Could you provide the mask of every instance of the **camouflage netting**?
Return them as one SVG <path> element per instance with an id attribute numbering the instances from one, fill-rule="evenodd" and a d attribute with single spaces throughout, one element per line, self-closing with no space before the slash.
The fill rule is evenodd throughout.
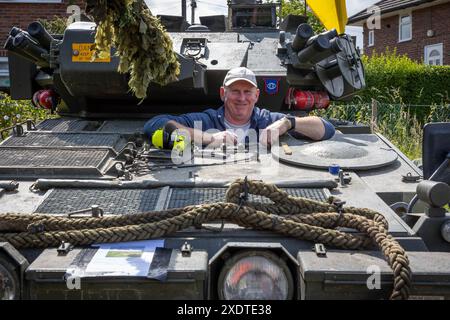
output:
<path id="1" fill-rule="evenodd" d="M 151 81 L 162 86 L 176 80 L 180 70 L 179 63 L 173 49 L 172 41 L 159 20 L 154 16 L 141 0 L 88 0 L 87 13 L 91 15 L 97 24 L 97 29 L 95 38 L 96 50 L 96 56 L 101 58 L 109 55 L 111 46 L 116 47 L 116 54 L 121 58 L 118 69 L 119 73 L 130 73 L 130 78 L 128 84 L 135 96 L 140 99 L 144 99 L 147 94 L 147 89 Z"/>

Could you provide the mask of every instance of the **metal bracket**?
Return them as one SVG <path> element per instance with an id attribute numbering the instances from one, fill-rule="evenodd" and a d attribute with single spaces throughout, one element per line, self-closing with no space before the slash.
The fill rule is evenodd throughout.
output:
<path id="1" fill-rule="evenodd" d="M 402 175 L 402 181 L 405 182 L 418 182 L 422 177 L 419 175 L 412 175 L 411 172 L 409 172 L 405 175 Z"/>
<path id="2" fill-rule="evenodd" d="M 333 205 L 334 205 L 338 208 L 336 208 L 339 215 L 337 219 L 332 228 L 333 229 L 337 228 L 339 225 L 343 215 L 343 207 L 346 202 L 344 201 L 339 200 L 335 200 L 334 202 L 333 200 Z"/>
<path id="3" fill-rule="evenodd" d="M 183 257 L 190 257 L 193 250 L 193 246 L 192 246 L 186 242 L 182 245 L 181 250 L 181 252 Z"/>
<path id="4" fill-rule="evenodd" d="M 352 179 L 352 178 L 349 173 L 344 173 L 344 177 L 343 177 L 345 185 L 346 184 L 350 184 L 350 183 Z"/>
<path id="5" fill-rule="evenodd" d="M 26 119 L 27 131 L 36 131 L 37 129 L 35 124 L 33 120 L 29 119 L 27 121 Z"/>
<path id="6" fill-rule="evenodd" d="M 6 182 L 0 182 L 0 188 L 10 192 L 10 191 L 14 191 L 18 189 L 19 185 L 19 183 L 13 180 L 12 181 Z"/>
<path id="7" fill-rule="evenodd" d="M 117 174 L 117 178 L 119 178 L 123 177 L 125 179 L 123 180 L 129 181 L 133 180 L 133 177 L 131 173 L 125 166 L 122 162 L 116 162 L 114 165 L 114 169 L 115 169 Z"/>
<path id="8" fill-rule="evenodd" d="M 102 208 L 100 206 L 96 205 L 92 205 L 91 208 L 88 208 L 70 212 L 65 215 L 70 218 L 74 215 L 78 214 L 87 213 L 90 211 L 91 211 L 91 216 L 94 217 L 98 217 L 103 216 L 104 212 Z"/>
<path id="9" fill-rule="evenodd" d="M 240 205 L 245 205 L 247 202 L 249 198 L 248 185 L 248 180 L 247 176 L 245 176 L 244 183 L 244 191 L 243 195 L 241 195 L 239 199 Z"/>
<path id="10" fill-rule="evenodd" d="M 342 213 L 344 204 L 346 204 L 346 201 L 342 201 L 342 200 L 335 199 L 333 202 L 333 206 L 334 205 L 338 208 L 336 208 L 338 212 L 339 213 L 341 214 Z"/>
<path id="11" fill-rule="evenodd" d="M 27 129 L 28 131 L 35 130 L 37 130 L 33 121 L 29 119 L 23 122 L 17 123 L 14 125 L 0 130 L 0 139 L 3 140 L 5 139 L 4 134 L 8 134 L 10 130 L 12 130 L 14 135 L 18 136 L 22 136 L 25 135 L 22 125 L 26 124 L 27 125 Z"/>
<path id="12" fill-rule="evenodd" d="M 104 213 L 102 209 L 97 205 L 92 205 L 91 208 L 92 214 L 91 212 L 92 217 L 99 218 L 97 217 L 103 216 Z"/>
<path id="13" fill-rule="evenodd" d="M 208 52 L 207 41 L 209 41 L 205 38 L 185 38 L 182 42 L 181 49 L 180 51 L 183 56 L 196 59 L 206 58 L 207 59 L 209 55 Z"/>
<path id="14" fill-rule="evenodd" d="M 127 142 L 127 144 L 119 151 L 117 157 L 115 158 L 126 158 L 127 155 L 133 159 L 137 157 L 138 153 L 137 147 L 135 143 L 133 142 Z"/>
<path id="15" fill-rule="evenodd" d="M 66 255 L 75 247 L 72 244 L 62 241 L 60 246 L 57 249 L 58 254 L 59 256 Z"/>
<path id="16" fill-rule="evenodd" d="M 313 248 L 312 248 L 314 252 L 315 252 L 318 257 L 326 257 L 327 252 L 325 247 L 322 243 L 318 243 L 316 244 L 315 244 Z"/>
<path id="17" fill-rule="evenodd" d="M 13 130 L 13 135 L 19 137 L 21 137 L 25 135 L 24 130 L 22 126 L 23 125 L 18 124 L 14 126 L 12 130 Z"/>
<path id="18" fill-rule="evenodd" d="M 341 169 L 340 169 L 338 173 L 338 178 L 336 180 L 343 186 L 350 184 L 352 178 L 351 178 L 350 174 L 345 172 Z"/>

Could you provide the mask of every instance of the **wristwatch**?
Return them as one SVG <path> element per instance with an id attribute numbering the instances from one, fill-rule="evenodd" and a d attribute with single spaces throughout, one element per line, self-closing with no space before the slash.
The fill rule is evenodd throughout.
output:
<path id="1" fill-rule="evenodd" d="M 289 130 L 291 130 L 295 129 L 296 125 L 296 117 L 291 115 L 286 115 L 285 118 L 289 121 L 291 125 Z"/>

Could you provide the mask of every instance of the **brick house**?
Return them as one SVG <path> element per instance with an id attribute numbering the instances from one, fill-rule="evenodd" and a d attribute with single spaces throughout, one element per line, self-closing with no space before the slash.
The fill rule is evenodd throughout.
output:
<path id="1" fill-rule="evenodd" d="M 387 46 L 391 49 L 396 48 L 398 53 L 408 55 L 411 59 L 431 65 L 450 65 L 450 0 L 414 0 L 410 1 L 400 0 L 383 0 L 374 4 L 375 10 L 373 6 L 354 15 L 349 18 L 348 25 L 363 27 L 364 53 L 369 56 L 375 51 L 379 53 L 385 52 Z M 374 22 L 373 15 L 380 12 L 380 22 L 378 26 Z"/>
<path id="2" fill-rule="evenodd" d="M 72 15 L 72 11 L 68 7 L 72 5 L 78 5 L 83 12 L 85 5 L 85 0 L 0 0 L 0 88 L 5 87 L 9 87 L 8 67 L 7 56 L 7 51 L 2 48 L 12 26 L 17 26 L 26 30 L 28 24 L 39 19 L 51 19 L 55 16 L 69 17 Z"/>

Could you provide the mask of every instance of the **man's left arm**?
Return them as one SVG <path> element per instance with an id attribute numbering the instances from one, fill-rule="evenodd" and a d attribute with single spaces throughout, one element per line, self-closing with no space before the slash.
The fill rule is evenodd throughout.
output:
<path id="1" fill-rule="evenodd" d="M 300 117 L 289 116 L 276 113 L 271 115 L 273 117 L 279 118 L 268 126 L 265 130 L 272 131 L 278 131 L 280 136 L 284 134 L 289 131 L 295 136 L 305 137 L 309 138 L 313 140 L 325 140 L 330 138 L 335 134 L 335 130 L 332 124 L 322 118 L 316 116 Z"/>

